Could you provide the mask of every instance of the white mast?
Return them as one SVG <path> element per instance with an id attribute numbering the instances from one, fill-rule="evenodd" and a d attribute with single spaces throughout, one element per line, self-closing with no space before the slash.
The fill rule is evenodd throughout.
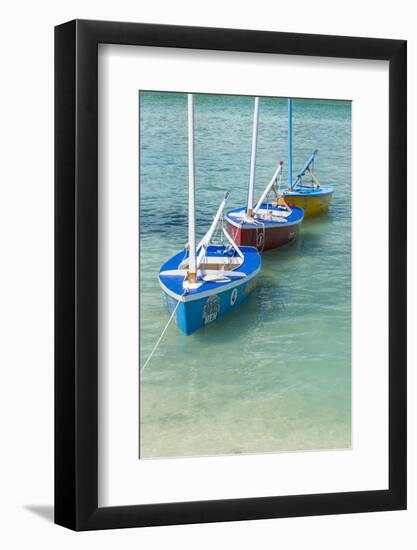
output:
<path id="1" fill-rule="evenodd" d="M 252 140 L 251 160 L 250 171 L 249 188 L 248 193 L 247 214 L 248 218 L 252 216 L 252 212 L 254 199 L 254 190 L 255 172 L 256 160 L 257 138 L 258 125 L 259 107 L 259 97 L 255 97 L 254 110 Z"/>
<path id="2" fill-rule="evenodd" d="M 197 271 L 196 264 L 196 245 L 195 222 L 195 188 L 194 165 L 194 109 L 193 94 L 188 94 L 188 153 L 189 175 L 189 217 L 188 232 L 189 254 L 189 268 L 187 278 L 188 284 L 195 284 L 197 281 L 196 275 Z"/>

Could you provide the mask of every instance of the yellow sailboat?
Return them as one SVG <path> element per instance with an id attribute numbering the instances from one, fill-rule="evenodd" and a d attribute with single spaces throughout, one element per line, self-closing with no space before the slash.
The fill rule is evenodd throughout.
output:
<path id="1" fill-rule="evenodd" d="M 318 153 L 316 148 L 293 182 L 292 175 L 292 100 L 288 98 L 288 189 L 283 192 L 286 202 L 291 205 L 303 208 L 305 217 L 311 217 L 325 213 L 328 209 L 332 199 L 333 191 L 333 187 L 329 186 L 322 186 L 314 172 L 314 162 Z"/>

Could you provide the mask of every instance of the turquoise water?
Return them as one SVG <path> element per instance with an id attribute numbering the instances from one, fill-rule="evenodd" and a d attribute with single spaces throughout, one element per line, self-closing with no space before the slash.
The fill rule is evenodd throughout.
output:
<path id="1" fill-rule="evenodd" d="M 247 302 L 231 313 L 190 336 L 184 336 L 172 322 L 159 347 L 140 378 L 140 456 L 146 458 L 347 448 L 351 442 L 351 102 L 312 100 L 293 100 L 293 125 L 294 173 L 301 168 L 314 148 L 319 148 L 316 171 L 321 183 L 334 185 L 335 191 L 331 209 L 327 215 L 304 221 L 298 238 L 286 247 L 265 253 L 256 291 Z M 157 276 L 161 264 L 184 246 L 187 240 L 187 100 L 185 94 L 141 92 L 140 101 L 140 365 L 144 364 L 169 317 L 164 307 Z M 253 97 L 196 95 L 195 102 L 197 217 L 198 238 L 204 235 L 226 189 L 231 193 L 228 206 L 235 207 L 245 204 L 249 173 L 253 107 Z M 284 179 L 286 183 L 287 127 L 287 99 L 261 98 L 256 177 L 256 194 L 260 193 L 272 175 L 280 159 L 284 159 Z"/>

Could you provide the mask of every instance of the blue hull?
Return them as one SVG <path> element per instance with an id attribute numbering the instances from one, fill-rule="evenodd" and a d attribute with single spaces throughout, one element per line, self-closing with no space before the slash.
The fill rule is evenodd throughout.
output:
<path id="1" fill-rule="evenodd" d="M 247 299 L 256 287 L 256 276 L 254 278 L 231 289 L 202 298 L 186 302 L 180 302 L 176 310 L 175 319 L 176 323 L 181 330 L 187 335 L 191 334 L 206 325 L 218 319 L 237 307 Z M 164 301 L 171 314 L 177 305 L 177 301 L 171 296 L 164 294 Z"/>

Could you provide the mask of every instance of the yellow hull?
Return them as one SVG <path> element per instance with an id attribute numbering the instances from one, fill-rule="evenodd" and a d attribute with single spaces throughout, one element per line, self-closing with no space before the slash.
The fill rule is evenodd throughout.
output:
<path id="1" fill-rule="evenodd" d="M 321 214 L 325 213 L 328 209 L 331 202 L 332 197 L 332 193 L 320 196 L 294 195 L 286 195 L 285 199 L 288 204 L 303 208 L 305 217 L 312 217 Z"/>

